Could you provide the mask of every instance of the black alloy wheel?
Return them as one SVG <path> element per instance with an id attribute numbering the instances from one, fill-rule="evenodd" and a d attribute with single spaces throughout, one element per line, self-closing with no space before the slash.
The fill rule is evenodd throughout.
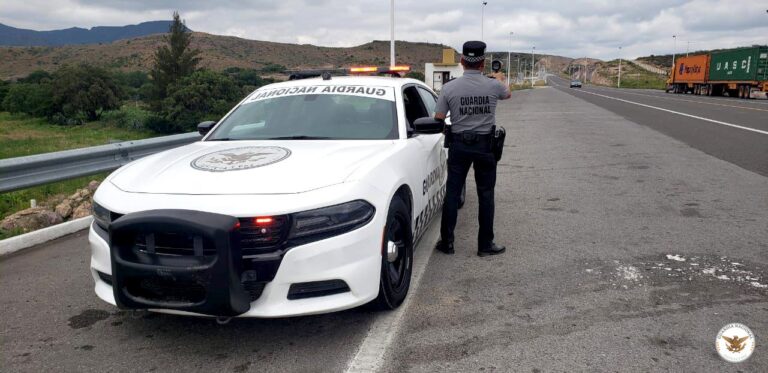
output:
<path id="1" fill-rule="evenodd" d="M 382 310 L 391 310 L 400 306 L 406 297 L 410 286 L 413 256 L 413 238 L 411 227 L 410 211 L 401 198 L 396 196 L 392 201 L 389 209 L 383 242 L 379 294 L 375 302 L 375 307 Z"/>

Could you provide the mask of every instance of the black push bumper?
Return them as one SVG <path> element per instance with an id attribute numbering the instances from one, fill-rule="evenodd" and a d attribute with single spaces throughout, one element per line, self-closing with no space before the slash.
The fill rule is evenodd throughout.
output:
<path id="1" fill-rule="evenodd" d="M 151 210 L 122 216 L 111 224 L 109 232 L 114 297 L 118 306 L 125 309 L 170 309 L 217 316 L 236 316 L 249 310 L 252 297 L 247 288 L 249 277 L 256 279 L 256 270 L 244 268 L 240 245 L 239 220 L 231 216 L 188 210 Z M 272 276 L 279 265 L 279 261 L 268 265 L 275 267 Z"/>

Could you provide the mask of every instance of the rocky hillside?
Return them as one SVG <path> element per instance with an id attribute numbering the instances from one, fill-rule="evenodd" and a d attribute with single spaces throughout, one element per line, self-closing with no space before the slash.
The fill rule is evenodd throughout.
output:
<path id="1" fill-rule="evenodd" d="M 344 67 L 360 64 L 388 65 L 389 61 L 389 41 L 376 41 L 349 48 L 337 48 L 269 42 L 194 32 L 192 46 L 201 50 L 202 66 L 216 71 L 229 67 L 258 68 L 271 64 L 280 64 L 291 69 Z M 0 79 L 12 79 L 22 77 L 37 69 L 52 71 L 65 64 L 89 63 L 109 68 L 115 68 L 127 71 L 136 70 L 148 71 L 152 64 L 154 51 L 164 43 L 164 35 L 152 35 L 144 37 L 117 41 L 105 44 L 75 45 L 55 47 L 0 47 Z M 424 63 L 441 61 L 444 46 L 437 44 L 396 41 L 397 63 L 410 65 L 416 70 L 424 71 Z"/>
<path id="2" fill-rule="evenodd" d="M 619 68 L 619 60 L 603 61 L 595 59 L 585 58 L 577 59 L 572 61 L 573 71 L 573 78 L 590 84 L 617 87 Z M 666 76 L 648 71 L 637 64 L 623 60 L 621 66 L 622 77 L 621 82 L 621 87 L 626 88 L 639 88 L 664 89 Z M 563 76 L 568 76 L 568 69 L 566 67 Z"/>
<path id="3" fill-rule="evenodd" d="M 270 64 L 280 64 L 290 69 L 347 67 L 355 65 L 387 65 L 389 61 L 389 41 L 376 41 L 348 48 L 338 48 L 270 42 L 193 32 L 192 47 L 202 50 L 202 66 L 216 71 L 229 67 L 260 68 Z M 108 43 L 51 47 L 0 47 L 0 79 L 13 79 L 25 76 L 31 72 L 40 69 L 52 71 L 65 64 L 87 63 L 127 71 L 137 70 L 148 71 L 152 64 L 154 51 L 164 43 L 164 35 L 156 34 L 147 36 Z M 441 62 L 443 45 L 437 44 L 396 41 L 397 64 L 406 64 L 418 71 L 423 71 L 425 62 Z M 570 58 L 555 56 L 537 56 L 537 62 L 556 69 L 566 66 Z"/>

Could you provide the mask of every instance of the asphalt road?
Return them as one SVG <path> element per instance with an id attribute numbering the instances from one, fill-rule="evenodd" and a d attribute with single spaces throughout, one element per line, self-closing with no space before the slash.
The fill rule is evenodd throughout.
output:
<path id="1" fill-rule="evenodd" d="M 671 111 L 762 131 L 768 132 L 768 100 L 745 100 L 733 98 L 700 96 L 667 93 L 655 90 L 619 89 L 586 85 L 580 89 L 569 89 L 569 81 L 556 77 L 550 80 L 554 87 L 589 102 L 618 114 L 631 121 L 642 124 L 681 141 L 708 154 L 733 163 L 749 170 L 768 176 L 768 133 L 758 133 L 700 119 L 669 112 Z M 636 104 L 648 105 L 658 109 L 654 109 Z"/>
<path id="2" fill-rule="evenodd" d="M 496 218 L 496 240 L 509 248 L 503 256 L 480 258 L 474 255 L 477 201 L 470 182 L 467 204 L 460 214 L 455 256 L 432 253 L 419 285 L 394 327 L 377 327 L 382 315 L 358 309 L 324 316 L 271 320 L 236 320 L 224 327 L 206 319 L 122 312 L 98 300 L 92 292 L 85 235 L 81 233 L 0 260 L 0 352 L 4 371 L 182 371 L 197 370 L 236 371 L 343 371 L 375 329 L 389 330 L 388 348 L 381 350 L 384 371 L 471 371 L 526 372 L 575 371 L 768 371 L 768 279 L 768 177 L 725 156 L 714 156 L 697 143 L 665 133 L 668 117 L 645 122 L 641 119 L 658 115 L 657 110 L 638 106 L 622 114 L 583 93 L 566 93 L 568 89 L 546 88 L 517 93 L 498 108 L 499 122 L 508 129 L 507 148 L 499 167 Z M 749 361 L 736 365 L 720 360 L 713 346 L 719 329 L 731 321 L 748 325 L 757 337 L 757 349 Z M 740 129 L 716 130 L 721 142 L 741 138 Z M 709 122 L 676 125 L 702 132 Z"/>

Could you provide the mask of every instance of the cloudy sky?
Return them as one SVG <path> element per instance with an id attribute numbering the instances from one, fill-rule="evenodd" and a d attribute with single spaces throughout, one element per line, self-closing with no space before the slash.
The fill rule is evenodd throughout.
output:
<path id="1" fill-rule="evenodd" d="M 677 35 L 677 53 L 685 53 L 689 45 L 691 50 L 732 47 L 756 44 L 768 44 L 768 0 L 584 0 L 518 1 L 488 0 L 485 6 L 478 0 L 396 0 L 396 39 L 442 43 L 459 48 L 464 40 L 481 38 L 481 20 L 484 8 L 484 39 L 492 50 L 507 50 L 510 44 L 509 33 L 514 32 L 511 43 L 514 51 L 530 51 L 534 45 L 537 51 L 572 57 L 588 56 L 605 59 L 617 58 L 619 53 L 626 58 L 655 54 L 671 53 L 674 48 L 672 35 Z M 0 0 L 0 22 L 15 27 L 43 30 L 104 25 L 122 25 L 169 18 L 172 10 L 178 10 L 191 29 L 210 33 L 281 42 L 313 44 L 327 46 L 353 46 L 373 40 L 389 39 L 389 0 L 292 0 L 272 1 L 250 0 L 152 0 Z"/>

